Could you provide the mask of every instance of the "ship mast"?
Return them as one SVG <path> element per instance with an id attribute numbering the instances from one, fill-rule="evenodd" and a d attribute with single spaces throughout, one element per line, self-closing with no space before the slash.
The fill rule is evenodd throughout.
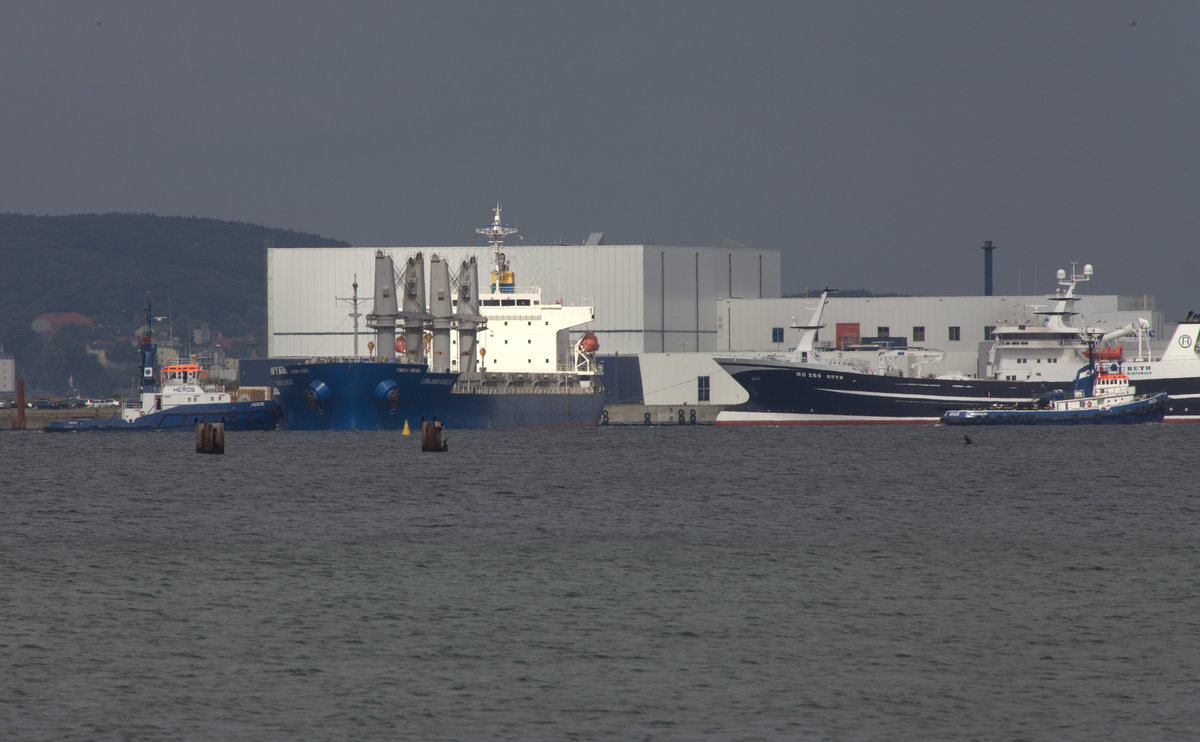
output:
<path id="1" fill-rule="evenodd" d="M 1059 269 L 1056 274 L 1057 283 L 1060 287 L 1055 294 L 1050 295 L 1046 298 L 1055 301 L 1053 308 L 1047 311 L 1036 311 L 1035 314 L 1049 318 L 1046 326 L 1058 329 L 1073 329 L 1067 323 L 1067 319 L 1079 313 L 1074 311 L 1074 306 L 1080 299 L 1075 293 L 1077 283 L 1090 280 L 1094 273 L 1093 266 L 1085 263 L 1082 274 L 1077 272 L 1076 263 L 1072 263 L 1070 275 L 1063 269 Z"/>
<path id="2" fill-rule="evenodd" d="M 360 302 L 365 301 L 365 299 L 360 299 L 358 295 L 358 289 L 357 274 L 354 274 L 354 280 L 352 284 L 353 292 L 353 297 L 335 297 L 337 301 L 350 303 L 353 311 L 348 315 L 353 319 L 354 335 L 354 347 L 353 351 L 355 359 L 359 357 L 359 318 L 363 316 L 358 310 Z"/>
<path id="3" fill-rule="evenodd" d="M 502 206 L 498 201 L 493 210 L 494 214 L 493 223 L 476 228 L 475 232 L 488 238 L 493 251 L 494 268 L 492 275 L 492 292 L 513 293 L 513 276 L 505 255 L 501 250 L 504 238 L 518 232 L 517 228 L 508 226 L 501 221 Z"/>
<path id="4" fill-rule="evenodd" d="M 139 351 L 141 356 L 142 370 L 142 377 L 140 383 L 141 393 L 153 395 L 155 391 L 156 346 L 153 342 L 153 323 L 151 294 L 147 290 L 145 311 L 146 333 L 139 342 Z"/>

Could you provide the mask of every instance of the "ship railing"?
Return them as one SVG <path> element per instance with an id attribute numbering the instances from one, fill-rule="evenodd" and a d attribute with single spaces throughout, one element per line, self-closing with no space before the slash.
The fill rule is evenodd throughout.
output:
<path id="1" fill-rule="evenodd" d="M 578 366 L 568 363 L 556 363 L 552 371 L 543 372 L 559 376 L 586 375 L 590 375 L 602 372 L 602 364 L 594 362 L 591 365 L 585 364 Z"/>
<path id="2" fill-rule="evenodd" d="M 1027 347 L 1033 343 L 1042 342 L 1050 339 L 1044 338 L 1035 338 L 1031 339 L 1027 338 L 1014 339 L 996 338 L 993 343 L 998 347 Z M 1081 345 L 1083 342 L 1081 339 L 1073 337 L 1068 339 L 1061 339 L 1051 341 L 1060 347 L 1073 347 Z"/>
<path id="3" fill-rule="evenodd" d="M 541 288 L 535 285 L 523 286 L 512 285 L 511 290 L 490 290 L 485 293 L 480 293 L 480 304 L 482 304 L 484 299 L 496 299 L 504 301 L 522 299 L 541 299 Z"/>
<path id="4" fill-rule="evenodd" d="M 722 358 L 756 360 L 785 361 L 790 361 L 794 359 L 794 351 L 723 351 L 716 354 Z"/>
<path id="5" fill-rule="evenodd" d="M 577 393 L 592 393 L 592 389 L 599 388 L 598 382 L 585 386 L 576 383 L 562 386 L 542 387 L 531 386 L 514 388 L 478 386 L 468 382 L 457 382 L 453 388 L 455 392 L 488 395 L 505 395 L 519 392 L 523 394 L 546 395 L 555 395 Z"/>
<path id="6" fill-rule="evenodd" d="M 822 363 L 826 363 L 832 366 L 843 367 L 864 374 L 872 374 L 873 370 L 871 362 L 863 359 L 829 358 L 825 356 L 820 356 L 817 360 Z"/>
<path id="7" fill-rule="evenodd" d="M 598 383 L 589 379 L 586 383 L 577 377 L 545 374 L 505 379 L 487 378 L 464 378 L 460 376 L 453 388 L 458 393 L 488 394 L 503 395 L 518 392 L 524 394 L 549 394 L 582 393 L 599 387 Z"/>
<path id="8" fill-rule="evenodd" d="M 506 307 L 503 309 L 515 309 L 523 311 L 504 312 L 500 312 L 490 316 L 490 319 L 495 320 L 501 319 L 510 320 L 538 320 L 542 318 L 541 312 L 526 312 L 526 307 Z M 490 315 L 484 315 L 487 319 Z"/>

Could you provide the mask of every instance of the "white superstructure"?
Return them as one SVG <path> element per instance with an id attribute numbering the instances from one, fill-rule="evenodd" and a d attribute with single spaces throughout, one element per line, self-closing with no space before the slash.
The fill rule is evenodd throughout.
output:
<path id="1" fill-rule="evenodd" d="M 816 341 L 819 348 L 830 349 L 853 342 L 920 346 L 937 349 L 947 354 L 937 373 L 976 377 L 993 375 L 993 339 L 1000 333 L 1013 342 L 1026 342 L 1049 325 L 1050 317 L 1042 310 L 1053 310 L 1054 298 L 1040 295 L 872 297 L 846 297 L 830 296 Z M 816 296 L 809 298 L 787 298 L 758 301 L 718 299 L 722 319 L 717 337 L 722 354 L 787 353 L 797 346 L 801 336 L 796 319 L 810 317 L 820 300 Z M 1115 331 L 1144 319 L 1149 322 L 1148 339 L 1159 346 L 1172 333 L 1161 313 L 1153 308 L 1153 297 L 1118 295 L 1077 295 L 1072 305 L 1080 323 L 1100 332 Z M 1033 376 L 1046 373 L 1051 356 L 1060 357 L 1061 353 L 1035 344 L 1025 346 L 1036 352 L 1011 356 L 1007 363 L 1020 365 L 1014 373 Z M 1048 341 L 1056 347 L 1064 338 L 1060 332 Z M 1130 338 L 1130 352 L 1136 350 L 1136 340 Z M 1065 334 L 1078 336 L 1078 330 L 1068 330 Z"/>
<path id="2" fill-rule="evenodd" d="M 223 386 L 204 384 L 204 372 L 198 364 L 184 363 L 164 365 L 160 372 L 160 383 L 157 389 L 145 384 L 140 394 L 122 405 L 119 416 L 126 422 L 133 422 L 140 417 L 186 405 L 205 404 L 230 404 L 233 400 Z"/>
<path id="3" fill-rule="evenodd" d="M 594 368 L 580 368 L 579 352 L 574 351 L 568 330 L 584 327 L 595 319 L 592 306 L 565 306 L 559 301 L 553 304 L 545 304 L 541 289 L 535 286 L 517 287 L 516 274 L 503 250 L 505 238 L 517 233 L 517 229 L 501 222 L 502 206 L 497 202 L 492 223 L 478 228 L 476 232 L 488 238 L 492 251 L 492 270 L 487 292 L 480 295 L 477 310 L 486 322 L 485 330 L 476 337 L 479 350 L 478 367 L 481 372 L 546 373 L 569 371 L 594 371 Z M 452 358 L 462 358 L 458 334 L 452 334 Z"/>

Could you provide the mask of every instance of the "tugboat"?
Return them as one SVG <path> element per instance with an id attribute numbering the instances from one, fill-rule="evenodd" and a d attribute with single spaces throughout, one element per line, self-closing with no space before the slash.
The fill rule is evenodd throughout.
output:
<path id="1" fill-rule="evenodd" d="M 1106 368 L 1096 373 L 1097 353 L 1089 352 L 1091 362 L 1077 372 L 1072 396 L 1068 398 L 1061 390 L 1027 403 L 1010 406 L 979 409 L 949 410 L 941 418 L 941 422 L 948 425 L 966 425 L 1019 424 L 1023 425 L 1104 424 L 1130 424 L 1162 421 L 1168 408 L 1168 396 L 1165 392 L 1138 395 L 1118 362 L 1110 362 Z"/>
<path id="2" fill-rule="evenodd" d="M 273 401 L 235 402 L 223 388 L 203 385 L 201 367 L 190 363 L 169 365 L 161 369 L 161 382 L 156 388 L 156 345 L 151 338 L 151 297 L 146 295 L 146 334 L 140 339 L 141 373 L 139 399 L 124 403 L 111 418 L 74 420 L 51 422 L 43 429 L 47 432 L 173 431 L 192 431 L 200 423 L 223 423 L 226 430 L 236 431 L 257 430 L 274 430 L 280 417 L 279 407 Z"/>

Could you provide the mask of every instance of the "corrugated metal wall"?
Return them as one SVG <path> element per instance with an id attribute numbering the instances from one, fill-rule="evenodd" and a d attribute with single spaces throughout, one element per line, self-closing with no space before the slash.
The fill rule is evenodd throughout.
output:
<path id="1" fill-rule="evenodd" d="M 742 248 L 670 247 L 649 245 L 533 246 L 510 244 L 505 248 L 520 287 L 539 286 L 545 302 L 595 306 L 596 322 L 589 328 L 598 333 L 602 355 L 685 350 L 714 350 L 717 344 L 715 299 L 733 289 L 737 296 L 780 296 L 780 252 Z M 480 285 L 486 290 L 493 260 L 488 245 L 470 247 L 350 248 L 272 248 L 268 250 L 268 320 L 269 352 L 272 357 L 349 356 L 353 351 L 353 325 L 350 302 L 337 299 L 351 297 L 355 272 L 359 282 L 360 312 L 364 315 L 372 311 L 374 254 L 377 248 L 392 256 L 398 268 L 415 252 L 424 253 L 427 270 L 431 253 L 445 257 L 453 269 L 473 254 L 479 264 Z M 365 355 L 369 335 L 363 318 L 360 322 L 360 353 Z"/>

